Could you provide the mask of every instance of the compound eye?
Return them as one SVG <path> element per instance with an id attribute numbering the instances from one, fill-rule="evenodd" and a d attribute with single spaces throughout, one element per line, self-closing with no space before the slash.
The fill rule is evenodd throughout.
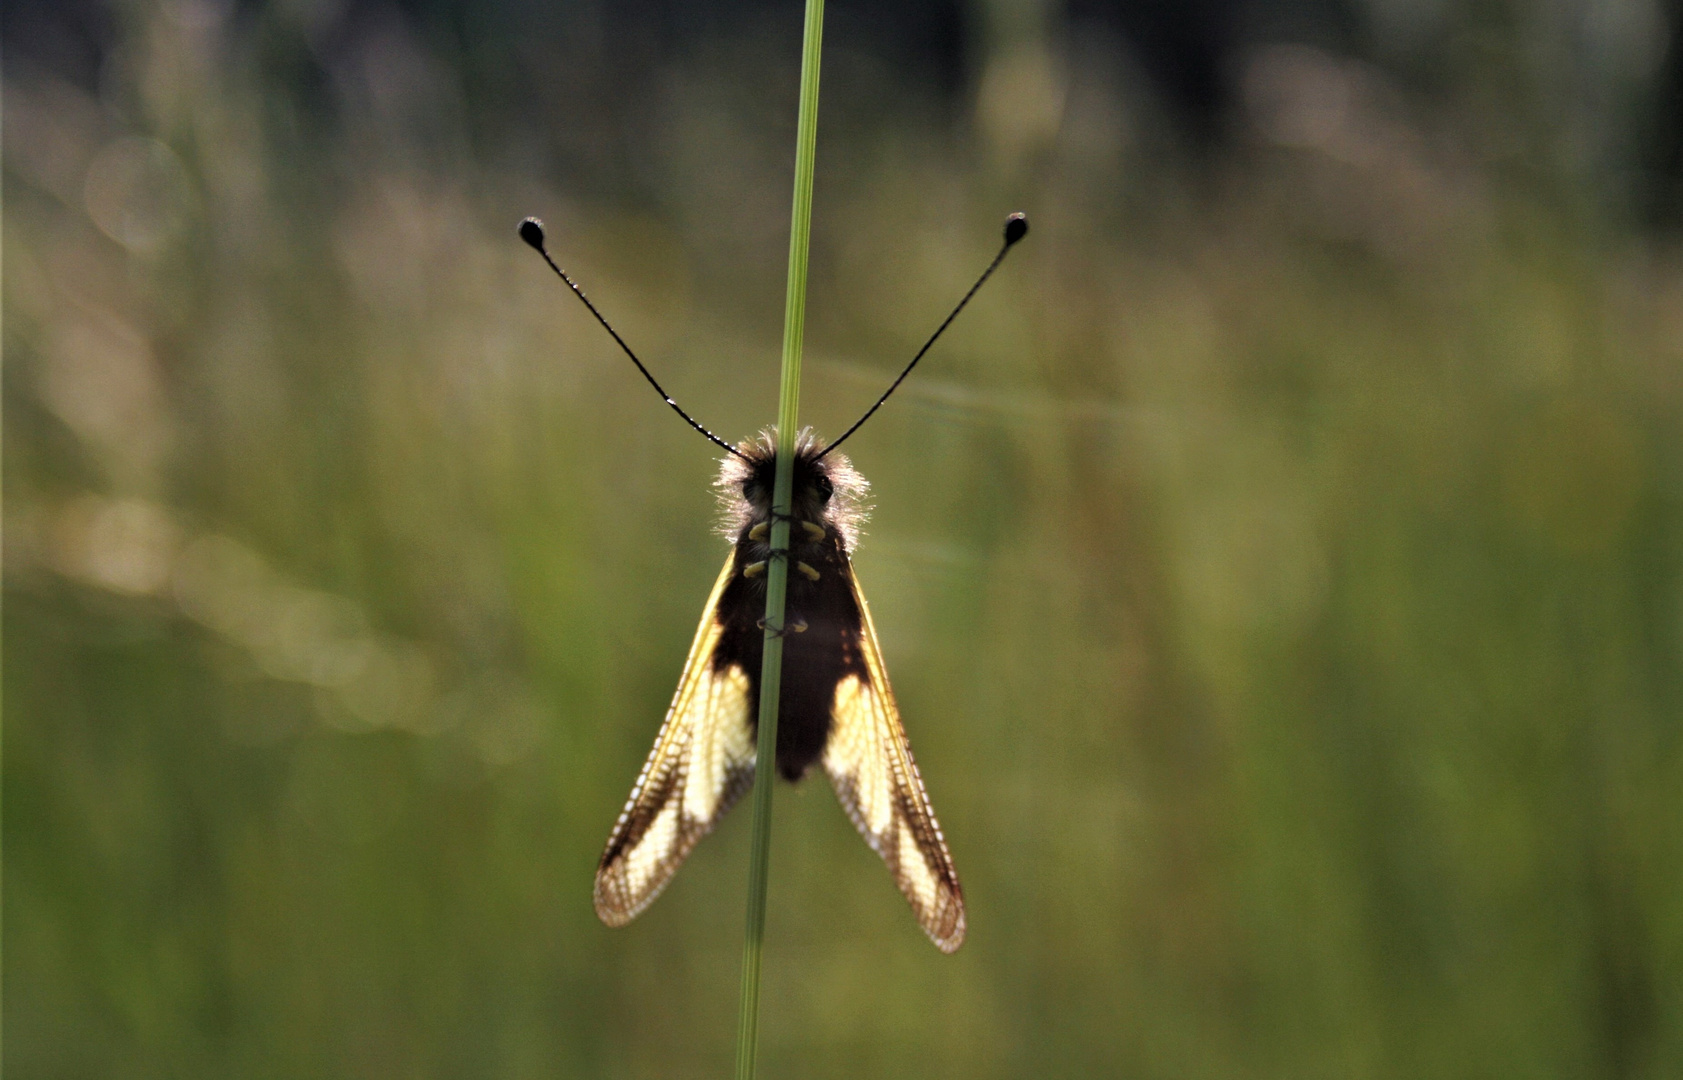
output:
<path id="1" fill-rule="evenodd" d="M 827 477 L 819 476 L 815 479 L 814 486 L 821 500 L 827 503 L 833 495 L 833 485 Z"/>

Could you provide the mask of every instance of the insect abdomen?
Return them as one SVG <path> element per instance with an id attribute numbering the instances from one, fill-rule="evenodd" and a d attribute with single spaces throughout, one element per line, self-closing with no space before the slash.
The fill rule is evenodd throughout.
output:
<path id="1" fill-rule="evenodd" d="M 832 533 L 823 543 L 796 543 L 789 556 L 795 563 L 789 575 L 785 625 L 805 629 L 785 631 L 777 739 L 777 771 L 786 779 L 796 781 L 822 756 L 829 734 L 836 685 L 848 674 L 865 677 L 860 650 L 861 618 L 853 596 L 848 560 Z M 763 576 L 749 576 L 742 571 L 769 554 L 761 545 L 745 542 L 737 546 L 737 575 L 727 586 L 717 611 L 723 633 L 714 658 L 714 666 L 739 665 L 751 682 L 749 720 L 756 733 L 764 636 L 765 590 Z M 811 573 L 797 571 L 803 563 Z"/>

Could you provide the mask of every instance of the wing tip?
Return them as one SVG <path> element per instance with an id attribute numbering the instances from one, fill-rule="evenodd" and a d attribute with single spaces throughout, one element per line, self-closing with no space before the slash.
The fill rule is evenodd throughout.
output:
<path id="1" fill-rule="evenodd" d="M 943 937 L 933 933 L 929 933 L 929 937 L 939 950 L 944 954 L 950 955 L 956 952 L 964 942 L 966 934 L 966 928 L 962 921 L 953 931 Z"/>
<path id="2" fill-rule="evenodd" d="M 600 921 L 606 926 L 613 929 L 622 928 L 630 923 L 634 917 L 622 911 L 597 904 L 594 909 Z"/>
<path id="3" fill-rule="evenodd" d="M 926 916 L 919 910 L 920 921 L 926 934 L 941 952 L 949 955 L 957 951 L 966 938 L 967 920 L 961 896 L 955 892 L 944 898 L 948 901 Z"/>
<path id="4" fill-rule="evenodd" d="M 600 921 L 610 928 L 621 928 L 627 925 L 651 905 L 664 889 L 665 882 L 645 892 L 641 897 L 636 897 L 628 887 L 618 863 L 597 873 L 593 891 L 593 907 Z"/>
<path id="5" fill-rule="evenodd" d="M 593 904 L 595 912 L 601 922 L 611 928 L 619 928 L 629 924 L 638 912 L 628 909 L 613 893 L 612 886 L 600 874 L 596 880 L 593 896 Z"/>

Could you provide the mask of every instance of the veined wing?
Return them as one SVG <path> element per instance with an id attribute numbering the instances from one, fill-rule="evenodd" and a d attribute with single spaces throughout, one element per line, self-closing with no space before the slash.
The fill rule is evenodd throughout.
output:
<path id="1" fill-rule="evenodd" d="M 712 660 L 722 632 L 717 617 L 717 606 L 733 571 L 734 552 L 728 559 L 708 599 L 676 691 L 658 736 L 608 841 L 595 878 L 594 907 L 602 922 L 615 927 L 625 925 L 652 903 L 699 840 L 709 832 L 753 782 L 755 749 L 748 716 L 751 687 L 748 675 L 735 665 L 715 672 Z"/>
<path id="2" fill-rule="evenodd" d="M 897 710 L 866 601 L 850 566 L 849 575 L 855 600 L 861 615 L 861 642 L 866 676 L 847 674 L 837 685 L 832 707 L 832 728 L 822 761 L 842 805 L 870 846 L 883 858 L 927 934 L 943 952 L 952 953 L 962 944 L 966 929 L 963 898 L 952 860 L 914 761 Z"/>

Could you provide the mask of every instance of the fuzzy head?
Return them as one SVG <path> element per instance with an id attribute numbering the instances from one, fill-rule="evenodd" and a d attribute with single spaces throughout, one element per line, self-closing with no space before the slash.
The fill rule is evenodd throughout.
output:
<path id="1" fill-rule="evenodd" d="M 845 550 L 851 553 L 868 510 L 864 502 L 869 486 L 840 452 L 819 459 L 826 446 L 807 427 L 797 435 L 792 492 L 792 513 L 796 519 L 821 523 L 840 534 Z M 743 457 L 725 456 L 717 482 L 722 513 L 721 532 L 734 544 L 748 528 L 770 518 L 775 474 L 777 439 L 775 429 L 767 429 L 756 439 L 743 441 L 738 448 Z"/>

